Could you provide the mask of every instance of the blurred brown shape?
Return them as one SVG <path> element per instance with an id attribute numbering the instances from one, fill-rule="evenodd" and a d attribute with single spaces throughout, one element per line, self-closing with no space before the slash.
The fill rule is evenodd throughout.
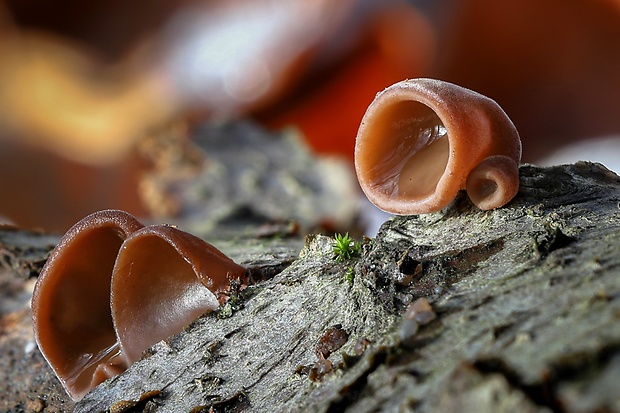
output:
<path id="1" fill-rule="evenodd" d="M 296 124 L 300 127 L 317 150 L 351 155 L 354 136 L 363 111 L 377 92 L 398 80 L 425 76 L 449 81 L 489 96 L 500 104 L 514 121 L 522 136 L 525 162 L 534 162 L 563 145 L 579 140 L 620 133 L 620 118 L 617 111 L 617 102 L 620 98 L 620 4 L 617 0 L 555 0 L 542 4 L 534 0 L 512 0 L 497 2 L 490 0 L 442 1 L 430 7 L 422 2 L 413 1 L 408 4 L 422 4 L 419 10 L 404 4 L 397 6 L 390 4 L 380 11 L 387 17 L 370 20 L 357 48 L 352 48 L 326 73 L 313 76 L 291 97 L 258 116 L 268 125 Z M 377 42 L 377 36 L 386 41 Z"/>
<path id="2" fill-rule="evenodd" d="M 319 70 L 307 72 L 301 82 L 290 89 L 283 99 L 257 114 L 256 118 L 269 127 L 281 127 L 293 124 L 302 131 L 314 149 L 320 153 L 337 154 L 352 160 L 353 156 L 354 140 L 359 123 L 369 103 L 380 90 L 402 79 L 420 76 L 429 71 L 435 56 L 435 33 L 426 18 L 414 8 L 402 1 L 388 1 L 379 5 L 375 3 L 373 12 L 346 23 L 346 27 L 339 28 L 354 34 L 349 45 L 338 57 Z M 327 39 L 326 43 L 339 42 L 338 37 Z"/>
<path id="3" fill-rule="evenodd" d="M 417 53 L 402 53 L 396 46 L 403 33 L 411 32 L 403 23 L 419 17 L 412 8 L 397 0 L 378 5 L 366 0 L 351 0 L 335 3 L 324 0 L 283 2 L 270 0 L 254 1 L 237 0 L 225 2 L 195 2 L 195 7 L 185 11 L 185 17 L 204 17 L 206 22 L 195 31 L 183 32 L 193 21 L 180 19 L 181 28 L 172 25 L 176 20 L 175 7 L 146 9 L 144 21 L 140 18 L 135 29 L 127 31 L 127 17 L 136 13 L 133 7 L 117 5 L 108 9 L 98 2 L 76 8 L 73 20 L 59 12 L 49 13 L 31 3 L 6 3 L 15 24 L 3 24 L 7 34 L 0 42 L 1 53 L 5 57 L 0 64 L 0 100 L 8 109 L 0 116 L 6 156 L 11 156 L 0 171 L 0 189 L 12 195 L 3 199 L 0 212 L 21 226 L 63 230 L 78 217 L 101 208 L 122 208 L 137 214 L 144 212 L 137 199 L 135 183 L 145 167 L 133 155 L 136 142 L 176 117 L 200 114 L 199 118 L 242 116 L 272 106 L 290 94 L 289 90 L 319 81 L 328 85 L 329 93 L 309 98 L 312 115 L 306 125 L 327 124 L 319 119 L 350 107 L 342 118 L 345 129 L 332 128 L 331 136 L 349 147 L 353 140 L 340 137 L 356 127 L 365 103 L 351 94 L 351 79 L 365 85 L 360 95 L 370 98 L 387 80 L 405 76 L 412 60 L 418 61 Z M 127 43 L 120 44 L 115 34 L 108 42 L 91 27 L 100 27 L 103 32 L 113 31 L 111 9 L 116 10 Z M 196 49 L 189 49 L 190 57 L 177 52 L 196 39 Z M 338 75 L 325 83 L 321 78 L 330 71 Z M 255 42 L 239 44 L 239 51 L 234 46 L 239 39 Z M 160 18 L 163 8 L 170 13 L 167 19 Z M 344 71 L 337 69 L 344 55 L 345 59 Z M 196 89 L 204 93 L 198 98 L 192 95 Z M 335 98 L 336 107 L 324 103 Z M 400 12 L 387 13 L 395 5 Z M 108 12 L 97 15 L 102 6 Z"/>
<path id="4" fill-rule="evenodd" d="M 50 3 L 7 0 L 0 4 L 0 156 L 7 161 L 0 166 L 0 213 L 22 226 L 64 230 L 73 222 L 96 209 L 121 208 L 141 216 L 144 212 L 135 187 L 145 166 L 136 160 L 135 144 L 145 136 L 181 119 L 204 120 L 225 117 L 253 117 L 272 129 L 295 125 L 316 151 L 352 157 L 355 136 L 363 113 L 377 92 L 404 78 L 433 77 L 464 86 L 495 99 L 513 120 L 523 139 L 523 160 L 531 163 L 562 145 L 595 136 L 620 134 L 620 118 L 616 109 L 620 91 L 620 4 L 617 0 L 553 0 L 541 4 L 533 0 L 446 0 L 439 2 L 392 0 L 309 0 L 187 0 L 179 2 L 59 1 Z"/>
<path id="5" fill-rule="evenodd" d="M 0 214 L 21 227 L 43 229 L 50 231 L 64 231 L 69 227 L 76 216 L 101 209 L 107 205 L 123 206 L 137 214 L 145 213 L 136 192 L 140 170 L 145 167 L 134 154 L 128 155 L 124 161 L 102 166 L 95 166 L 72 161 L 47 151 L 23 145 L 9 140 L 0 141 Z"/>
<path id="6" fill-rule="evenodd" d="M 107 63 L 113 63 L 121 60 L 142 41 L 148 40 L 175 11 L 197 0 L 156 1 L 144 0 L 123 1 L 119 0 L 58 0 L 42 2 L 35 0 L 2 0 L 0 8 L 4 5 L 7 13 L 11 15 L 15 25 L 27 31 L 34 30 L 54 34 L 63 38 L 86 45 L 97 53 Z"/>
<path id="7" fill-rule="evenodd" d="M 617 110 L 620 97 L 620 4 L 617 0 L 554 0 L 542 2 L 534 0 L 465 0 L 455 3 L 454 7 L 443 14 L 443 25 L 446 29 L 439 37 L 439 56 L 435 73 L 436 77 L 473 89 L 496 100 L 512 118 L 520 133 L 523 143 L 523 158 L 525 162 L 533 162 L 557 148 L 572 141 L 611 134 L 620 134 L 620 117 Z"/>
<path id="8" fill-rule="evenodd" d="M 144 70 L 130 59 L 116 65 L 106 64 L 95 50 L 81 43 L 34 30 L 24 31 L 14 24 L 6 17 L 0 20 L 2 35 L 0 41 L 0 100 L 3 108 L 0 117 L 0 214 L 22 227 L 64 231 L 79 216 L 109 206 L 124 208 L 138 214 L 143 213 L 135 189 L 138 180 L 137 171 L 144 167 L 132 152 L 133 145 L 151 128 L 166 121 L 174 109 L 163 97 L 161 85 L 153 72 Z"/>
<path id="9" fill-rule="evenodd" d="M 25 34 L 5 37 L 0 45 L 0 97 L 3 107 L 0 117 L 0 159 L 0 213 L 20 225 L 28 228 L 41 227 L 51 230 L 65 230 L 77 216 L 111 205 L 128 209 L 135 213 L 140 213 L 135 187 L 137 179 L 136 172 L 142 167 L 131 152 L 134 143 L 144 135 L 145 131 L 166 119 L 172 111 L 158 97 L 157 84 L 147 76 L 134 79 L 108 75 L 93 57 L 68 44 L 46 36 Z"/>
<path id="10" fill-rule="evenodd" d="M 96 59 L 95 55 L 74 45 L 46 35 L 26 33 L 5 39 L 0 45 L 0 53 L 3 57 L 0 66 L 0 95 L 4 108 L 0 116 L 7 135 L 21 142 L 39 146 L 72 160 L 96 165 L 117 161 L 127 153 L 135 140 L 142 136 L 147 128 L 163 121 L 171 111 L 167 103 L 159 99 L 163 94 L 158 83 L 148 71 L 140 72 L 130 67 L 108 69 Z"/>

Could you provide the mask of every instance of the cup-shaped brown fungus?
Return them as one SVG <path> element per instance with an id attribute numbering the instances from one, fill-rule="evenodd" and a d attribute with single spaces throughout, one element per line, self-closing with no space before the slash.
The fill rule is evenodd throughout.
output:
<path id="1" fill-rule="evenodd" d="M 493 209 L 504 205 L 516 195 L 519 184 L 519 165 L 521 154 L 521 144 L 518 133 L 512 122 L 495 101 L 468 89 L 440 80 L 419 78 L 396 83 L 378 94 L 368 108 L 363 118 L 357 135 L 355 151 L 355 168 L 362 189 L 371 202 L 384 211 L 401 215 L 427 213 L 437 211 L 448 205 L 461 189 L 465 189 L 473 203 L 483 210 Z"/>
<path id="2" fill-rule="evenodd" d="M 241 280 L 245 275 L 245 270 L 213 246 L 190 234 L 166 225 L 144 227 L 130 236 L 123 245 L 117 259 L 113 272 L 111 306 L 122 354 L 129 365 L 139 359 L 142 352 L 157 342 L 180 332 L 188 324 L 203 314 L 215 310 L 227 297 L 231 280 Z"/>
<path id="3" fill-rule="evenodd" d="M 219 307 L 227 298 L 232 280 L 245 283 L 245 269 L 235 263 L 214 247 L 199 238 L 169 226 L 159 225 L 145 227 L 130 215 L 121 211 L 110 210 L 94 213 L 76 224 L 66 233 L 51 254 L 38 279 L 33 296 L 32 307 L 35 336 L 41 351 L 70 396 L 76 401 L 105 379 L 121 373 L 140 357 L 141 353 L 152 345 L 181 331 L 186 325 L 203 314 Z"/>
<path id="4" fill-rule="evenodd" d="M 70 228 L 50 255 L 37 280 L 32 301 L 32 309 L 35 337 L 42 353 L 68 393 L 75 400 L 79 400 L 93 387 L 112 375 L 125 370 L 126 364 L 118 356 L 120 350 L 117 341 L 110 309 L 110 297 L 112 270 L 118 253 L 124 240 L 132 233 L 143 226 L 136 219 L 123 211 L 107 210 L 89 215 Z"/>

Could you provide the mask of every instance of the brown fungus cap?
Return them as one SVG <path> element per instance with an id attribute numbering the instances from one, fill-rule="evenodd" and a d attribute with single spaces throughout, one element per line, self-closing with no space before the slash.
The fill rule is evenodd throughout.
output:
<path id="1" fill-rule="evenodd" d="M 503 206 L 513 198 L 518 191 L 519 181 L 518 167 L 521 155 L 521 144 L 518 133 L 512 122 L 496 102 L 471 90 L 441 80 L 418 78 L 396 83 L 378 94 L 368 108 L 363 118 L 357 135 L 355 151 L 355 166 L 360 186 L 371 202 L 384 211 L 400 215 L 427 213 L 437 211 L 447 206 L 456 196 L 459 190 L 466 189 L 470 198 L 480 209 L 487 210 Z"/>
<path id="2" fill-rule="evenodd" d="M 118 256 L 114 269 L 111 300 L 112 314 L 117 332 L 122 354 L 128 364 L 138 361 L 143 351 L 161 340 L 181 332 L 185 326 L 200 316 L 218 308 L 221 301 L 225 301 L 232 279 L 242 279 L 246 271 L 217 249 L 201 239 L 168 225 L 154 225 L 139 230 L 125 241 Z"/>
<path id="3" fill-rule="evenodd" d="M 79 400 L 93 387 L 112 375 L 124 370 L 126 366 L 117 356 L 119 351 L 110 310 L 110 289 L 113 266 L 123 241 L 142 226 L 134 217 L 122 211 L 107 210 L 94 213 L 81 220 L 67 231 L 49 257 L 38 278 L 32 300 L 32 309 L 35 337 L 41 351 L 68 393 L 75 400 Z"/>

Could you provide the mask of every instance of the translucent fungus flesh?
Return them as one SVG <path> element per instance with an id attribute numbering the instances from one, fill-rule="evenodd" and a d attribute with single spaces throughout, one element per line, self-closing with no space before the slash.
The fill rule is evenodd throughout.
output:
<path id="1" fill-rule="evenodd" d="M 475 92 L 447 82 L 422 78 L 402 81 L 391 86 L 376 96 L 363 117 L 356 139 L 355 166 L 360 185 L 370 201 L 384 211 L 401 215 L 434 212 L 447 206 L 461 189 L 466 189 L 473 203 L 485 211 L 505 205 L 517 193 L 519 181 L 518 169 L 521 153 L 521 143 L 515 127 L 502 109 L 492 100 Z"/>
<path id="2" fill-rule="evenodd" d="M 79 400 L 92 388 L 108 378 L 121 373 L 132 363 L 140 358 L 142 352 L 155 343 L 179 332 L 189 323 L 203 314 L 217 308 L 226 298 L 231 281 L 242 279 L 246 269 L 236 264 L 213 246 L 190 234 L 166 225 L 144 227 L 130 215 L 122 211 L 109 210 L 92 214 L 73 226 L 63 237 L 48 259 L 37 281 L 32 301 L 33 319 L 36 340 L 44 356 L 67 391 L 75 401 Z"/>

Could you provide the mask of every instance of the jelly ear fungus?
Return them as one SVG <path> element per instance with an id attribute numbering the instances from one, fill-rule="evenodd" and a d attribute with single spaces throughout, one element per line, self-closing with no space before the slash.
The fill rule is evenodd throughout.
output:
<path id="1" fill-rule="evenodd" d="M 471 90 L 440 80 L 420 78 L 396 83 L 378 94 L 365 113 L 356 138 L 355 157 L 355 168 L 362 189 L 371 202 L 384 211 L 400 215 L 420 214 L 437 211 L 447 206 L 456 196 L 459 190 L 465 189 L 473 203 L 483 210 L 493 209 L 504 205 L 512 199 L 518 191 L 521 144 L 517 130 L 509 118 L 496 102 Z"/>
<path id="2" fill-rule="evenodd" d="M 126 237 L 143 226 L 134 217 L 122 211 L 107 210 L 91 214 L 70 228 L 50 255 L 39 276 L 33 293 L 32 308 L 35 338 L 42 353 L 68 393 L 75 400 L 79 400 L 93 387 L 112 375 L 122 372 L 127 366 L 118 356 L 120 351 L 117 341 L 110 309 L 110 297 L 112 272 L 115 260 Z"/>
<path id="3" fill-rule="evenodd" d="M 246 283 L 246 271 L 210 244 L 190 234 L 166 225 L 156 225 L 145 227 L 124 211 L 109 210 L 98 212 L 88 216 L 76 224 L 64 235 L 44 266 L 35 287 L 32 302 L 32 309 L 35 338 L 42 353 L 72 399 L 78 401 L 91 389 L 106 379 L 121 373 L 141 357 L 142 352 L 157 342 L 180 332 L 188 324 L 203 314 L 214 310 L 227 300 L 233 280 L 241 284 Z"/>

